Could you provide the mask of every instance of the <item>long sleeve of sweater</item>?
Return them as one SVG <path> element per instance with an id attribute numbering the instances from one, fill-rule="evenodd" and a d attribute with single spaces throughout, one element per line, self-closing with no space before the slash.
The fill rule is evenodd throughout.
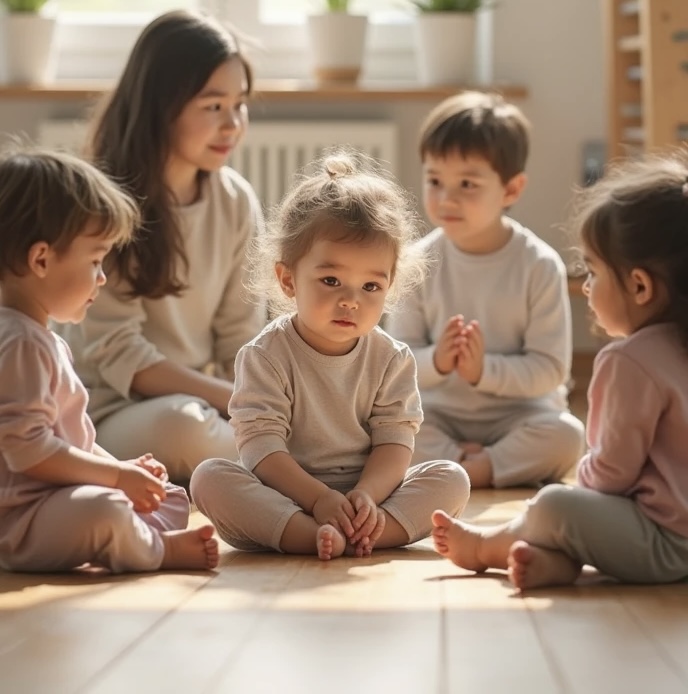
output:
<path id="1" fill-rule="evenodd" d="M 425 409 L 441 411 L 445 416 L 468 420 L 487 420 L 507 415 L 527 402 L 548 409 L 565 407 L 560 387 L 568 380 L 571 357 L 571 319 L 565 268 L 558 254 L 534 234 L 513 220 L 507 220 L 513 228 L 512 238 L 501 249 L 486 255 L 467 254 L 459 250 L 439 227 L 418 242 L 434 261 L 431 271 L 417 292 L 406 298 L 400 309 L 389 316 L 387 324 L 390 334 L 411 346 L 418 367 L 418 381 Z M 449 319 L 461 314 L 467 323 L 476 319 L 484 339 L 484 360 L 481 380 L 474 386 L 462 379 L 456 371 L 441 375 L 434 366 L 434 352 Z"/>

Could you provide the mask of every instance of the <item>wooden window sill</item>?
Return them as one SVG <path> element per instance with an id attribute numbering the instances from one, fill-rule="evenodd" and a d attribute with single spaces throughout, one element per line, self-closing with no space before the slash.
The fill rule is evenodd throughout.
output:
<path id="1" fill-rule="evenodd" d="M 498 84 L 483 86 L 455 85 L 428 87 L 409 82 L 379 83 L 370 82 L 317 84 L 310 81 L 286 79 L 256 80 L 254 98 L 263 102 L 314 101 L 366 102 L 371 101 L 410 101 L 439 100 L 465 89 L 475 88 L 484 91 L 495 91 L 501 94 L 507 99 L 525 98 L 529 94 L 524 86 L 509 84 Z M 112 81 L 72 80 L 43 85 L 0 85 L 0 99 L 44 99 L 63 100 L 86 99 L 98 97 L 113 87 Z"/>

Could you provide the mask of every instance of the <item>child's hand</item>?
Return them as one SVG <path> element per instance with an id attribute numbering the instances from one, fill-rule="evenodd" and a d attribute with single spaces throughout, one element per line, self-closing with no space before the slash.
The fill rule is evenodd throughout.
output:
<path id="1" fill-rule="evenodd" d="M 352 523 L 354 530 L 354 534 L 349 538 L 350 544 L 355 544 L 364 539 L 368 540 L 376 525 L 377 519 L 377 506 L 367 491 L 355 488 L 346 494 L 346 498 L 350 501 L 356 513 Z"/>
<path id="2" fill-rule="evenodd" d="M 158 509 L 162 500 L 166 498 L 165 483 L 157 478 L 147 470 L 138 464 L 139 459 L 121 462 L 115 487 L 121 489 L 133 503 L 134 509 L 137 513 L 149 513 Z"/>
<path id="3" fill-rule="evenodd" d="M 482 333 L 479 326 L 478 321 L 473 320 L 469 324 L 465 326 L 459 339 L 459 351 L 456 370 L 459 375 L 471 385 L 476 385 L 482 377 L 484 357 L 484 341 Z"/>
<path id="4" fill-rule="evenodd" d="M 164 483 L 169 482 L 169 476 L 165 467 L 162 463 L 156 460 L 151 453 L 147 453 L 133 461 L 134 465 L 141 467 L 149 472 Z"/>
<path id="5" fill-rule="evenodd" d="M 441 374 L 448 374 L 456 368 L 459 351 L 459 344 L 460 338 L 464 329 L 464 318 L 461 314 L 449 318 L 442 334 L 437 342 L 434 353 L 433 358 L 435 369 Z"/>
<path id="6" fill-rule="evenodd" d="M 356 552 L 357 556 L 368 556 L 370 555 L 377 541 L 380 537 L 385 527 L 386 521 L 385 513 L 382 509 L 378 508 L 376 510 L 376 522 L 373 530 L 367 539 L 367 543 L 361 549 L 361 554 L 359 555 L 359 546 L 356 547 Z"/>
<path id="7" fill-rule="evenodd" d="M 354 528 L 352 522 L 356 514 L 352 505 L 345 495 L 335 490 L 329 489 L 316 500 L 312 512 L 313 518 L 317 521 L 320 526 L 328 523 L 338 528 L 347 538 L 351 538 L 354 533 Z"/>

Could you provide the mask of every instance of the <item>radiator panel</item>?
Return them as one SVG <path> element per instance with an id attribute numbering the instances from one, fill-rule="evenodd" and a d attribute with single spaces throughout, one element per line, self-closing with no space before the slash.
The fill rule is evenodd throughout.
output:
<path id="1" fill-rule="evenodd" d="M 279 202 L 291 184 L 295 173 L 304 167 L 328 147 L 339 145 L 349 145 L 373 157 L 393 174 L 397 174 L 397 128 L 393 122 L 381 120 L 350 121 L 334 120 L 275 120 L 253 122 L 249 125 L 248 134 L 233 156 L 230 164 L 251 183 L 263 205 L 269 207 Z M 39 125 L 38 141 L 42 146 L 76 152 L 81 151 L 87 134 L 87 123 L 80 120 L 48 120 Z"/>

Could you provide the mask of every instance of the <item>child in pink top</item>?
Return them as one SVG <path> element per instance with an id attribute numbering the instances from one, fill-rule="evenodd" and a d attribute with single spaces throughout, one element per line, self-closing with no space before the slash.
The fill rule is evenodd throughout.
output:
<path id="1" fill-rule="evenodd" d="M 583 564 L 590 564 L 602 572 L 628 583 L 665 583 L 688 578 L 688 161 L 685 155 L 653 158 L 622 164 L 591 189 L 582 192 L 575 227 L 580 234 L 587 271 L 584 292 L 598 324 L 612 337 L 621 338 L 601 350 L 595 361 L 590 387 L 587 432 L 589 451 L 578 463 L 578 486 L 548 485 L 529 502 L 526 511 L 511 522 L 492 528 L 478 528 L 449 518 L 439 510 L 433 514 L 435 548 L 462 568 L 480 571 L 490 567 L 508 569 L 512 584 L 521 589 L 574 583 Z"/>
<path id="2" fill-rule="evenodd" d="M 0 568 L 12 571 L 63 571 L 87 564 L 104 566 L 115 572 L 213 568 L 218 562 L 218 549 L 210 526 L 186 531 L 190 506 L 185 491 L 168 483 L 165 467 L 147 454 L 131 460 L 117 460 L 95 443 L 94 427 L 86 413 L 87 393 L 72 368 L 70 351 L 65 342 L 47 327 L 50 320 L 80 322 L 106 280 L 101 263 L 113 246 L 128 241 L 138 217 L 135 203 L 104 175 L 90 165 L 68 155 L 26 150 L 7 153 L 0 162 Z"/>

